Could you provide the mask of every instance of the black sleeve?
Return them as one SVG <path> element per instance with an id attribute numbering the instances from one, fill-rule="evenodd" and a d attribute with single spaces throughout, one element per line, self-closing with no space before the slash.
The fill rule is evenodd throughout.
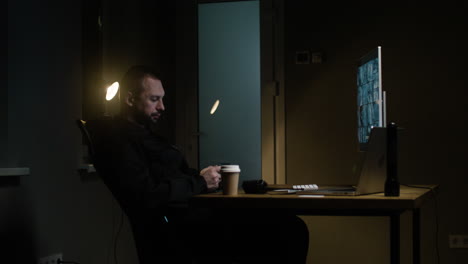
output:
<path id="1" fill-rule="evenodd" d="M 180 153 L 178 158 L 172 157 L 168 159 L 181 159 L 182 165 L 168 164 L 167 162 L 156 160 L 148 160 L 148 156 L 145 149 L 140 143 L 131 141 L 121 145 L 120 161 L 119 182 L 118 184 L 128 206 L 136 207 L 154 208 L 164 206 L 177 206 L 186 204 L 190 197 L 196 194 L 202 193 L 207 191 L 207 186 L 206 182 L 202 176 L 198 175 L 195 170 L 184 169 L 186 164 L 185 160 Z M 172 155 L 166 151 L 160 155 Z"/>

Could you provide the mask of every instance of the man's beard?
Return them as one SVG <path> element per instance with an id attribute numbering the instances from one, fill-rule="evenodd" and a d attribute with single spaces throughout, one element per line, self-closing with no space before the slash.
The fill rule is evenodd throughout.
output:
<path id="1" fill-rule="evenodd" d="M 153 114 L 150 116 L 146 115 L 146 114 L 139 111 L 134 111 L 133 114 L 133 116 L 136 122 L 141 125 L 148 129 L 154 129 L 158 121 L 158 119 L 154 119 L 153 116 L 157 114 Z"/>

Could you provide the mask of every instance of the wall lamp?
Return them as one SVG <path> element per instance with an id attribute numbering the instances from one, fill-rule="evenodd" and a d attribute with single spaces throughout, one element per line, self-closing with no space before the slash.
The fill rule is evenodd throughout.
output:
<path id="1" fill-rule="evenodd" d="M 114 82 L 110 85 L 108 85 L 105 89 L 104 113 L 104 117 L 110 118 L 114 116 L 119 113 L 119 104 L 120 100 L 119 91 L 119 82 Z"/>
<path id="2" fill-rule="evenodd" d="M 115 82 L 111 84 L 111 85 L 107 87 L 106 92 L 106 99 L 107 101 L 111 101 L 115 96 L 117 93 L 119 89 L 119 82 Z"/>

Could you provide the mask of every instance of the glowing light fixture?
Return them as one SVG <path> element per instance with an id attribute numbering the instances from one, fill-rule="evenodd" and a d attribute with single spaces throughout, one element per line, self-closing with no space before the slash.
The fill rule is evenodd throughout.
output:
<path id="1" fill-rule="evenodd" d="M 210 114 L 211 114 L 213 115 L 216 111 L 219 105 L 219 100 L 216 100 L 211 109 Z"/>
<path id="2" fill-rule="evenodd" d="M 106 100 L 109 101 L 113 99 L 117 93 L 119 88 L 119 83 L 117 82 L 115 82 L 107 88 L 106 96 Z"/>

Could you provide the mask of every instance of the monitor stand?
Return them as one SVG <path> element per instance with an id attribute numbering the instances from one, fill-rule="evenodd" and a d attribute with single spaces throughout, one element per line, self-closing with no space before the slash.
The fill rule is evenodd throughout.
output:
<path id="1" fill-rule="evenodd" d="M 357 192 L 361 194 L 384 192 L 385 183 L 387 172 L 387 129 L 383 127 L 374 127 L 371 131 L 366 151 L 365 152 L 361 166 L 359 181 L 357 187 Z"/>

